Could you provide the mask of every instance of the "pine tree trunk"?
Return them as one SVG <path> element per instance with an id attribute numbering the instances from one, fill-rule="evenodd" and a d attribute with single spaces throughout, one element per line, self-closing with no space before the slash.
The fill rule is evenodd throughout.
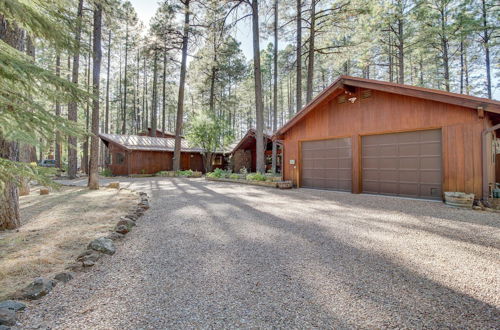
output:
<path id="1" fill-rule="evenodd" d="M 124 75 L 124 83 L 123 92 L 124 94 L 123 99 L 123 103 L 122 130 L 121 129 L 122 134 L 126 134 L 127 109 L 127 105 L 128 83 L 128 79 L 127 75 L 128 71 L 128 49 L 129 29 L 128 20 L 127 18 L 126 25 L 125 47 L 125 54 Z"/>
<path id="2" fill-rule="evenodd" d="M 83 147 L 83 153 L 82 162 L 81 166 L 84 173 L 89 174 L 89 138 L 87 135 L 84 140 Z M 87 80 L 86 84 L 87 86 L 86 90 L 89 95 L 90 91 L 90 77 L 91 67 L 90 52 L 88 56 L 86 72 Z M 90 130 L 90 102 L 87 102 L 85 110 L 86 130 L 88 133 Z M 89 45 L 92 44 L 92 33 L 89 33 Z"/>
<path id="3" fill-rule="evenodd" d="M 255 92 L 256 125 L 256 172 L 265 173 L 264 152 L 264 140 L 263 131 L 264 127 L 262 91 L 262 78 L 261 74 L 260 51 L 259 21 L 258 0 L 252 0 L 252 22 L 253 38 L 254 70 Z"/>
<path id="4" fill-rule="evenodd" d="M 80 48 L 81 38 L 83 7 L 83 0 L 79 0 L 78 5 L 77 16 L 77 20 L 75 34 L 75 52 L 73 55 L 72 80 L 72 84 L 78 85 L 79 75 L 79 66 Z M 74 136 L 68 136 L 68 177 L 75 180 L 77 172 L 77 138 Z M 68 120 L 75 122 L 77 122 L 78 114 L 77 104 L 74 100 L 68 103 Z"/>
<path id="5" fill-rule="evenodd" d="M 488 98 L 492 100 L 492 93 L 491 70 L 490 47 L 489 39 L 490 40 L 489 32 L 488 28 L 487 15 L 486 1 L 482 0 L 482 10 L 483 32 L 483 39 L 485 51 L 485 58 L 486 80 Z"/>
<path id="6" fill-rule="evenodd" d="M 158 74 L 157 61 L 158 57 L 157 50 L 154 51 L 153 68 L 153 84 L 151 112 L 151 127 L 150 136 L 152 137 L 156 137 L 157 125 L 157 80 Z"/>
<path id="7" fill-rule="evenodd" d="M 403 37 L 404 31 L 403 19 L 398 19 L 398 61 L 399 69 L 398 67 L 399 74 L 398 79 L 398 83 L 403 84 L 404 84 L 405 80 L 404 63 L 404 35 Z M 403 15 L 403 12 L 399 14 Z"/>
<path id="8" fill-rule="evenodd" d="M 460 94 L 463 94 L 464 88 L 464 44 L 463 37 L 460 42 Z"/>
<path id="9" fill-rule="evenodd" d="M 300 111 L 302 104 L 302 15 L 301 0 L 297 0 L 296 26 L 297 24 L 296 43 L 296 112 Z"/>
<path id="10" fill-rule="evenodd" d="M 109 118 L 110 112 L 109 114 L 110 98 L 110 79 L 111 57 L 111 46 L 112 32 L 110 27 L 108 27 L 109 31 L 108 32 L 108 48 L 107 57 L 106 80 L 106 86 L 105 109 L 105 114 L 104 133 L 107 134 L 109 133 Z M 110 154 L 108 148 L 104 148 L 105 150 L 105 164 L 108 165 L 110 164 Z"/>
<path id="11" fill-rule="evenodd" d="M 173 170 L 177 172 L 180 168 L 181 146 L 181 139 L 183 122 L 184 106 L 184 102 L 185 84 L 186 74 L 187 56 L 189 36 L 190 24 L 190 11 L 189 7 L 190 3 L 190 0 L 185 0 L 184 5 L 185 3 L 184 27 L 183 34 L 182 53 L 181 66 L 179 88 L 178 98 L 177 115 L 176 122 L 175 143 L 173 165 Z"/>
<path id="12" fill-rule="evenodd" d="M 4 183 L 3 190 L 0 190 L 0 230 L 11 229 L 17 229 L 20 225 L 19 202 L 19 193 L 17 185 L 13 182 L 8 181 Z M 23 31 L 16 26 L 7 22 L 0 13 L 0 40 L 18 50 L 23 50 L 24 46 L 23 39 Z M 17 161 L 19 153 L 18 144 L 19 143 L 5 140 L 0 132 L 0 157 L 12 161 Z"/>
<path id="13" fill-rule="evenodd" d="M 93 51 L 93 97 L 94 95 L 92 111 L 92 134 L 91 139 L 89 173 L 88 187 L 91 189 L 99 189 L 98 165 L 99 147 L 99 101 L 100 73 L 102 53 L 101 46 L 101 35 L 102 13 L 102 4 L 96 3 L 94 11 L 94 25 L 93 30 L 94 34 Z"/>
<path id="14" fill-rule="evenodd" d="M 163 66 L 162 87 L 162 133 L 164 134 L 166 130 L 166 77 L 167 57 L 167 53 L 168 52 L 164 51 L 163 58 Z"/>
<path id="15" fill-rule="evenodd" d="M 315 39 L 315 23 L 316 15 L 315 11 L 316 5 L 316 0 L 311 0 L 311 8 L 310 31 L 309 40 L 308 61 L 307 84 L 306 103 L 308 103 L 312 100 L 313 90 L 314 73 L 314 69 Z"/>
<path id="16" fill-rule="evenodd" d="M 55 135 L 55 167 L 57 168 L 61 168 L 61 154 L 60 135 L 59 131 L 56 130 Z M 55 70 L 56 72 L 56 76 L 60 78 L 61 74 L 60 75 L 61 69 L 61 57 L 59 53 L 56 56 L 56 66 Z M 59 101 L 60 100 L 56 100 L 55 109 L 55 114 L 58 118 L 61 114 L 61 105 Z"/>
<path id="17" fill-rule="evenodd" d="M 277 116 L 278 112 L 277 110 L 278 104 L 278 11 L 278 0 L 275 0 L 274 5 L 274 37 L 273 60 L 273 134 L 277 129 L 278 120 Z M 271 169 L 273 174 L 277 173 L 276 172 L 277 164 L 277 142 L 273 139 L 272 148 L 272 162 Z"/>

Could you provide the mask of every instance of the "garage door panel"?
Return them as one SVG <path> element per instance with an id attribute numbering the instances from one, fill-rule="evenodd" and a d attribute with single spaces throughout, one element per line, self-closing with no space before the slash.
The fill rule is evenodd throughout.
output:
<path id="1" fill-rule="evenodd" d="M 379 158 L 379 167 L 385 169 L 397 169 L 399 166 L 399 158 L 389 157 L 387 158 Z"/>
<path id="2" fill-rule="evenodd" d="M 301 185 L 304 187 L 350 191 L 352 186 L 352 163 L 351 138 L 345 138 L 343 139 L 338 139 L 315 141 L 306 141 L 302 142 L 302 154 Z"/>
<path id="3" fill-rule="evenodd" d="M 418 143 L 411 143 L 404 145 L 404 147 L 399 148 L 399 155 L 402 156 L 415 156 L 420 154 L 420 144 Z"/>
<path id="4" fill-rule="evenodd" d="M 441 173 L 438 171 L 421 171 L 420 176 L 420 182 L 430 184 L 436 185 L 435 186 L 440 184 L 441 178 Z"/>
<path id="5" fill-rule="evenodd" d="M 398 166 L 395 167 L 395 169 L 407 169 L 418 170 L 420 161 L 420 158 L 418 157 L 404 157 L 398 159 Z"/>
<path id="6" fill-rule="evenodd" d="M 427 198 L 441 198 L 442 193 L 442 189 L 433 185 L 422 184 L 421 186 L 420 184 L 420 195 Z"/>
<path id="7" fill-rule="evenodd" d="M 378 180 L 383 181 L 397 181 L 399 178 L 399 176 L 397 172 L 392 170 L 379 170 L 378 173 Z"/>
<path id="8" fill-rule="evenodd" d="M 362 137 L 362 183 L 364 192 L 427 198 L 441 198 L 442 171 L 441 130 L 418 131 L 368 136 Z"/>
<path id="9" fill-rule="evenodd" d="M 438 156 L 433 156 L 427 157 L 429 156 L 424 156 L 420 158 L 420 168 L 423 169 L 440 169 L 441 165 L 441 158 Z"/>
<path id="10" fill-rule="evenodd" d="M 419 181 L 420 179 L 420 175 L 418 171 L 399 171 L 399 180 L 402 182 L 411 182 L 415 183 Z"/>
<path id="11" fill-rule="evenodd" d="M 428 142 L 430 143 L 426 143 L 421 146 L 421 155 L 429 155 L 440 156 L 441 154 L 441 143 L 439 142 Z"/>
<path id="12" fill-rule="evenodd" d="M 380 145 L 377 154 L 377 156 L 387 156 L 385 157 L 391 156 L 397 153 L 397 145 Z"/>
<path id="13" fill-rule="evenodd" d="M 400 191 L 401 195 L 408 196 L 416 196 L 420 194 L 419 187 L 420 186 L 412 183 L 412 184 L 401 183 L 399 189 L 400 187 Z"/>
<path id="14" fill-rule="evenodd" d="M 380 183 L 380 193 L 385 194 L 392 194 L 397 188 L 398 190 L 398 182 L 394 182 L 382 181 Z"/>
<path id="15" fill-rule="evenodd" d="M 368 157 L 373 156 L 378 156 L 378 150 L 377 146 L 373 146 L 365 145 L 364 144 L 363 149 L 364 156 Z"/>

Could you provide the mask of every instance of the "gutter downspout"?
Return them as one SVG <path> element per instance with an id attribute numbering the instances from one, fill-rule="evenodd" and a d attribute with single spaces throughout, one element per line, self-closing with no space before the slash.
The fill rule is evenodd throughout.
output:
<path id="1" fill-rule="evenodd" d="M 500 128 L 500 124 L 485 129 L 482 133 L 482 167 L 483 165 L 482 174 L 483 178 L 482 185 L 482 200 L 484 201 L 488 200 L 489 195 L 488 168 L 487 142 L 487 134 L 495 131 Z"/>

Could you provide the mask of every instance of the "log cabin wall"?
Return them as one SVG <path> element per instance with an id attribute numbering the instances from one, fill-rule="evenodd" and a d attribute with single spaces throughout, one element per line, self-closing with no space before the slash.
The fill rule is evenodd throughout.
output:
<path id="1" fill-rule="evenodd" d="M 109 167 L 113 175 L 128 175 L 128 151 L 119 145 L 113 143 L 109 143 L 108 146 L 110 154 L 111 162 L 108 167 Z"/>
<path id="2" fill-rule="evenodd" d="M 130 153 L 130 174 L 152 174 L 156 173 L 160 171 L 167 171 L 172 170 L 173 166 L 172 157 L 173 159 L 173 152 L 147 151 L 137 151 L 135 150 Z"/>
<path id="3" fill-rule="evenodd" d="M 173 152 L 169 151 L 149 151 L 127 150 L 119 145 L 111 142 L 107 144 L 111 155 L 111 164 L 108 165 L 113 175 L 122 175 L 124 176 L 132 174 L 154 174 L 160 171 L 171 171 L 173 168 Z M 204 172 L 203 158 L 200 153 L 195 153 L 181 152 L 181 170 L 190 170 Z"/>
<path id="4" fill-rule="evenodd" d="M 487 118 L 480 118 L 476 110 L 459 106 L 407 96 L 372 90 L 370 96 L 366 98 L 361 97 L 363 90 L 358 88 L 355 93 L 356 101 L 339 103 L 338 97 L 332 97 L 322 102 L 283 135 L 284 145 L 284 178 L 300 184 L 300 156 L 299 141 L 341 137 L 352 137 L 352 176 L 352 192 L 361 193 L 361 136 L 377 133 L 386 133 L 430 129 L 442 129 L 443 191 L 459 191 L 474 193 L 478 197 L 482 196 L 482 160 L 481 131 L 490 124 Z M 295 160 L 295 165 L 290 164 L 290 160 Z"/>

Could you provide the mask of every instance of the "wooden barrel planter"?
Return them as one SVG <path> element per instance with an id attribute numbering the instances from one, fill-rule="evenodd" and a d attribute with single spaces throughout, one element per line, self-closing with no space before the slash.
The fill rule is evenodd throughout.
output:
<path id="1" fill-rule="evenodd" d="M 445 203 L 450 206 L 462 208 L 472 208 L 474 200 L 474 194 L 468 194 L 461 192 L 445 192 Z"/>

